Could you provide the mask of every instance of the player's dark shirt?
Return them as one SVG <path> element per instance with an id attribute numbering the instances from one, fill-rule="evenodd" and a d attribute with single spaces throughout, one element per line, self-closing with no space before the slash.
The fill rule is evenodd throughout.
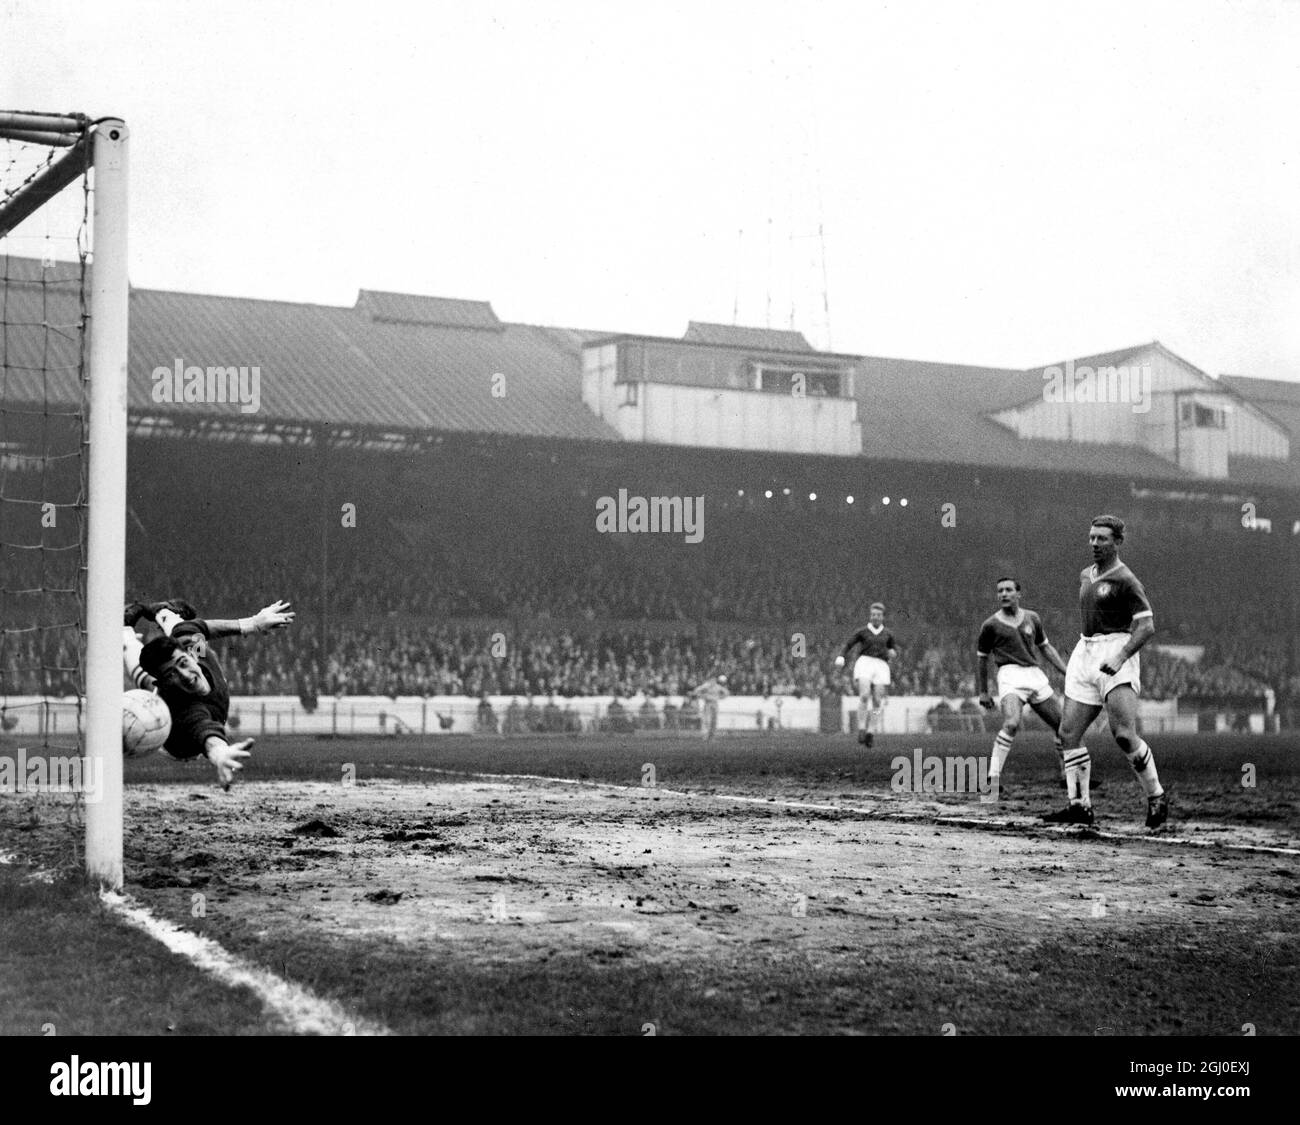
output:
<path id="1" fill-rule="evenodd" d="M 1081 632 L 1083 636 L 1130 632 L 1135 619 L 1142 616 L 1153 616 L 1153 611 L 1141 584 L 1128 567 L 1121 563 L 1115 563 L 1104 574 L 1094 577 L 1093 567 L 1083 568 L 1080 577 Z"/>
<path id="2" fill-rule="evenodd" d="M 206 738 L 214 735 L 223 739 L 227 737 L 225 726 L 229 710 L 229 689 L 223 673 L 210 649 L 197 662 L 210 686 L 209 695 L 197 696 L 172 688 L 158 687 L 159 693 L 167 704 L 171 715 L 172 729 L 164 748 L 169 755 L 184 760 L 203 755 Z M 205 622 L 185 622 L 186 627 L 199 626 L 204 636 L 209 636 Z"/>
<path id="3" fill-rule="evenodd" d="M 877 633 L 869 625 L 861 628 L 850 638 L 843 651 L 843 656 L 847 660 L 852 649 L 856 646 L 860 647 L 860 654 L 888 661 L 889 650 L 896 650 L 897 646 L 890 632 L 883 625 Z"/>
<path id="4" fill-rule="evenodd" d="M 1039 615 L 1034 610 L 1022 610 L 1022 619 L 1018 625 L 1004 614 L 1000 612 L 991 615 L 982 625 L 977 644 L 977 653 L 981 656 L 992 656 L 995 667 L 1012 664 L 1030 667 L 1039 666 L 1035 648 L 1047 642 Z"/>

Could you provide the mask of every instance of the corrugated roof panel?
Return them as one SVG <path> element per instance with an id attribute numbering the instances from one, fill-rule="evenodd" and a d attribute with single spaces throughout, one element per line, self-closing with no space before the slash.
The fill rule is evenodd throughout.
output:
<path id="1" fill-rule="evenodd" d="M 1262 405 L 1268 403 L 1289 403 L 1300 406 L 1300 382 L 1295 382 L 1234 375 L 1221 375 L 1220 380 L 1248 400 Z"/>
<path id="2" fill-rule="evenodd" d="M 615 430 L 590 412 L 581 399 L 581 354 L 561 344 L 549 330 L 523 325 L 506 325 L 496 334 L 413 325 L 380 325 L 360 321 L 351 330 L 358 344 L 376 363 L 402 380 L 403 390 L 430 418 L 434 428 L 453 430 L 589 440 L 620 440 Z"/>
<path id="3" fill-rule="evenodd" d="M 867 357 L 860 362 L 856 390 L 865 456 L 1031 468 L 1046 468 L 1181 479 L 1190 476 L 1170 462 L 1140 447 L 1021 439 L 986 415 L 1023 402 L 1042 390 L 1041 372 Z"/>
<path id="4" fill-rule="evenodd" d="M 258 368 L 260 400 L 256 420 L 370 426 L 399 431 L 434 430 L 617 442 L 618 433 L 581 401 L 582 346 L 609 333 L 495 322 L 495 330 L 483 331 L 483 302 L 441 302 L 435 298 L 409 298 L 427 314 L 461 311 L 482 324 L 457 326 L 376 321 L 360 306 L 348 308 L 133 289 L 130 304 L 129 402 L 133 413 L 238 417 L 239 403 L 167 403 L 154 400 L 154 368 Z M 1168 461 L 1138 447 L 1023 440 L 988 416 L 1041 394 L 1041 368 L 1023 371 L 862 356 L 855 386 L 866 457 L 1120 474 L 1153 479 L 1196 479 Z M 47 403 L 73 409 L 80 403 L 79 265 L 62 263 L 50 272 L 28 259 L 0 258 L 0 276 L 6 276 L 3 392 L 7 402 Z M 1300 384 L 1225 376 L 1224 387 L 1267 411 L 1300 437 Z M 1233 457 L 1231 478 L 1240 483 L 1300 485 L 1296 463 Z M 1117 365 L 1155 344 L 1075 360 L 1095 366 Z M 761 342 L 748 336 L 732 355 L 774 350 L 773 334 L 761 329 Z M 709 340 L 725 359 L 734 341 Z"/>
<path id="5" fill-rule="evenodd" d="M 1162 347 L 1157 340 L 1116 350 L 1085 357 L 1070 357 L 1069 361 L 1077 367 L 1081 366 L 1102 367 L 1126 365 L 1134 357 L 1152 348 Z M 1057 361 L 1029 369 L 1040 373 L 1047 368 L 1052 366 L 1063 367 L 1068 360 L 1057 360 Z"/>
<path id="6" fill-rule="evenodd" d="M 809 353 L 815 351 L 802 334 L 796 331 L 717 324 L 706 322 L 690 321 L 683 339 L 688 342 L 722 345 L 732 347 Z"/>
<path id="7" fill-rule="evenodd" d="M 1223 375 L 1220 382 L 1286 429 L 1292 437 L 1290 445 L 1292 458 L 1300 461 L 1300 383 L 1238 376 Z"/>
<path id="8" fill-rule="evenodd" d="M 79 286 L 82 269 L 82 262 L 55 260 L 46 265 L 42 260 L 12 255 L 0 254 L 0 276 L 11 285 L 18 282 L 45 285 Z M 87 284 L 93 267 L 88 259 L 85 265 Z"/>
<path id="9" fill-rule="evenodd" d="M 488 302 L 395 293 L 362 289 L 359 293 L 355 308 L 377 322 L 478 329 L 501 331 L 503 326 Z"/>
<path id="10" fill-rule="evenodd" d="M 1254 458 L 1229 455 L 1229 479 L 1237 482 L 1295 489 L 1300 487 L 1300 463 L 1296 459 L 1284 460 L 1265 458 Z"/>
<path id="11" fill-rule="evenodd" d="M 81 402 L 82 320 L 81 272 L 79 263 L 56 263 L 49 269 L 30 259 L 0 256 L 0 333 L 0 392 L 7 401 L 70 405 Z"/>
<path id="12" fill-rule="evenodd" d="M 319 306 L 135 289 L 131 300 L 129 403 L 135 410 L 235 416 L 242 413 L 238 404 L 164 402 L 155 397 L 155 369 L 193 366 L 258 369 L 260 397 L 258 418 L 267 419 L 411 427 L 429 426 L 430 421 L 404 390 L 398 375 L 380 370 L 365 351 L 353 345 L 349 328 L 356 315 L 350 311 Z"/>

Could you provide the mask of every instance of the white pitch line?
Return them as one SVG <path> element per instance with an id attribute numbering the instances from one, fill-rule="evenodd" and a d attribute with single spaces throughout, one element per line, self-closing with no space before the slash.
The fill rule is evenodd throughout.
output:
<path id="1" fill-rule="evenodd" d="M 621 791 L 662 793 L 691 799 L 728 801 L 786 808 L 856 814 L 893 822 L 919 822 L 986 830 L 992 828 L 1031 831 L 1126 843 L 1142 842 L 1288 856 L 1300 856 L 1300 849 L 1292 848 L 1210 841 L 1160 834 L 1141 836 L 1090 829 L 1085 833 L 1074 833 L 1068 826 L 1056 827 L 1038 823 L 995 818 L 980 818 L 864 808 L 855 806 L 802 802 L 729 794 L 709 794 L 675 790 L 659 786 L 626 785 L 592 780 L 521 774 L 497 774 L 429 767 L 406 767 L 425 772 L 487 780 L 525 780 L 565 785 L 599 787 Z"/>
<path id="2" fill-rule="evenodd" d="M 128 895 L 102 890 L 99 898 L 113 914 L 232 988 L 243 986 L 249 988 L 271 1013 L 296 1034 L 337 1036 L 342 1035 L 376 1036 L 393 1034 L 385 1026 L 348 1015 L 340 1006 L 231 953 L 209 938 L 189 932 L 155 916 Z"/>

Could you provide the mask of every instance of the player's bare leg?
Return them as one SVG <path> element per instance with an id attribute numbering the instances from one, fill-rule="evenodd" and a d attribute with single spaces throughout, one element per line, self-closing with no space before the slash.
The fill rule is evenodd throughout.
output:
<path id="1" fill-rule="evenodd" d="M 1090 825 L 1093 821 L 1090 794 L 1090 756 L 1083 742 L 1086 731 L 1102 710 L 1101 704 L 1087 704 L 1066 696 L 1059 730 L 1063 749 L 1062 758 L 1066 779 L 1069 802 L 1065 809 L 1044 816 L 1045 822 Z"/>
<path id="2" fill-rule="evenodd" d="M 1060 729 L 1062 718 L 1062 711 L 1055 694 L 1049 699 L 1038 702 L 1031 701 L 1030 705 L 1038 716 L 1048 725 L 1053 732 L 1054 738 L 1054 746 L 1057 756 L 1061 788 L 1066 788 L 1063 746 Z"/>
<path id="3" fill-rule="evenodd" d="M 1166 822 L 1168 814 L 1168 801 L 1158 777 L 1153 755 L 1150 748 L 1137 730 L 1138 696 L 1130 685 L 1118 685 L 1106 695 L 1106 709 L 1112 733 L 1117 743 L 1127 758 L 1147 798 L 1147 810 L 1146 827 L 1157 830 Z"/>

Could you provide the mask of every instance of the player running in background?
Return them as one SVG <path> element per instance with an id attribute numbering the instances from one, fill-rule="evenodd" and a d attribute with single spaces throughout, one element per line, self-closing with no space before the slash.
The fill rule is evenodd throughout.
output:
<path id="1" fill-rule="evenodd" d="M 1094 823 L 1090 794 L 1090 758 L 1082 738 L 1091 723 L 1105 706 L 1113 736 L 1128 759 L 1147 797 L 1146 828 L 1158 829 L 1168 818 L 1168 799 L 1158 777 L 1151 749 L 1137 731 L 1138 692 L 1140 688 L 1140 668 L 1138 652 L 1154 633 L 1153 611 L 1139 580 L 1118 557 L 1118 546 L 1124 541 L 1125 522 L 1114 515 L 1101 515 L 1093 519 L 1088 538 L 1095 563 L 1080 573 L 1081 637 L 1069 660 L 1066 676 L 1064 709 L 1060 731 L 1069 798 L 1066 808 L 1044 816 L 1047 822 L 1090 825 Z"/>
<path id="2" fill-rule="evenodd" d="M 1039 662 L 1039 653 L 1064 675 L 1067 666 L 1045 635 L 1039 614 L 1020 606 L 1021 590 L 1019 582 L 1009 576 L 997 579 L 996 588 L 999 610 L 984 621 L 977 642 L 977 686 L 980 704 L 988 710 L 995 706 L 988 690 L 988 663 L 991 656 L 996 668 L 997 688 L 1003 723 L 994 743 L 989 774 L 994 793 L 1001 799 L 1007 794 L 1000 782 L 1000 775 L 1020 726 L 1024 704 L 1028 704 L 1054 732 L 1057 755 L 1061 757 L 1060 725 L 1062 714 L 1051 685 Z"/>
<path id="3" fill-rule="evenodd" d="M 229 712 L 229 691 L 224 674 L 206 642 L 215 637 L 265 632 L 287 626 L 295 619 L 286 602 L 275 602 L 250 618 L 226 620 L 183 619 L 173 603 L 147 609 L 144 615 L 160 618 L 170 635 L 158 635 L 134 652 L 124 634 L 124 658 L 135 683 L 145 682 L 132 671 L 132 656 L 138 657 L 139 670 L 156 684 L 156 690 L 168 705 L 173 727 L 164 748 L 170 756 L 184 761 L 203 755 L 215 766 L 221 786 L 228 790 L 237 772 L 242 769 L 253 739 L 230 743 L 225 727 Z"/>
<path id="4" fill-rule="evenodd" d="M 691 692 L 692 697 L 702 700 L 702 731 L 706 740 L 711 740 L 716 732 L 720 700 L 729 696 L 730 692 L 727 686 L 727 676 L 719 675 L 704 682 Z"/>
<path id="5" fill-rule="evenodd" d="M 877 601 L 870 606 L 869 624 L 855 632 L 835 661 L 836 668 L 844 667 L 853 649 L 858 647 L 860 654 L 853 666 L 852 679 L 859 698 L 858 715 L 858 741 L 868 747 L 873 745 L 872 728 L 880 725 L 891 679 L 890 663 L 897 654 L 897 647 L 891 633 L 886 630 L 884 624 L 885 606 Z"/>

